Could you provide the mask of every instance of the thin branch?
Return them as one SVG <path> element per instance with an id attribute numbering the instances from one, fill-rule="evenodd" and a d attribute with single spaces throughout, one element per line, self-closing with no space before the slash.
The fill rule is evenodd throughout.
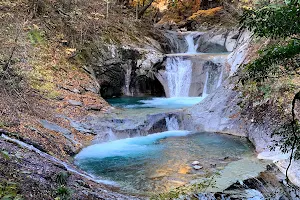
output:
<path id="1" fill-rule="evenodd" d="M 295 106 L 296 100 L 300 100 L 300 92 L 298 92 L 294 97 L 292 103 L 292 131 L 294 139 L 291 149 L 292 150 L 291 153 L 289 160 L 289 164 L 286 170 L 286 178 L 288 182 L 289 180 L 288 175 L 288 171 L 291 166 L 293 158 L 293 156 L 297 142 L 298 142 L 298 138 L 296 132 L 296 128 L 295 126 L 297 123 L 295 115 Z"/>

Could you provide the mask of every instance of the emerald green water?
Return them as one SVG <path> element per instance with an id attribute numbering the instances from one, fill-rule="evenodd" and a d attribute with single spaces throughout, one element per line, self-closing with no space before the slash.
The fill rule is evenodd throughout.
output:
<path id="1" fill-rule="evenodd" d="M 153 99 L 150 97 L 117 97 L 119 98 L 114 98 L 106 99 L 106 101 L 110 104 L 115 107 L 123 108 L 127 108 L 136 107 L 143 105 L 145 103 L 139 102 L 142 100 L 146 100 Z"/>
<path id="2" fill-rule="evenodd" d="M 131 109 L 141 109 L 150 108 L 169 109 L 177 109 L 190 107 L 202 101 L 205 97 L 173 97 L 169 98 L 157 97 L 119 97 L 121 98 L 117 98 L 107 99 L 108 103 L 115 107 Z"/>
<path id="3" fill-rule="evenodd" d="M 187 131 L 168 131 L 143 137 L 131 138 L 93 145 L 85 149 L 76 156 L 75 162 L 81 169 L 104 179 L 114 181 L 120 185 L 122 190 L 130 193 L 147 194 L 155 194 L 168 191 L 176 187 L 188 184 L 192 181 L 203 178 L 210 177 L 226 167 L 230 163 L 243 159 L 253 159 L 257 161 L 251 144 L 247 139 L 232 136 L 210 133 L 191 133 Z M 194 160 L 198 160 L 203 168 L 200 170 L 194 170 L 191 164 Z M 253 170 L 239 164 L 244 170 L 243 173 L 245 176 Z M 240 177 L 231 177 L 235 182 Z M 218 182 L 222 183 L 222 179 Z"/>

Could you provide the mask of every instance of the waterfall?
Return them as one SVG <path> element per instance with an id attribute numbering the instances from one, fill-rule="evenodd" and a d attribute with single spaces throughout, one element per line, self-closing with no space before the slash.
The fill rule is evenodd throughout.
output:
<path id="1" fill-rule="evenodd" d="M 169 32 L 167 35 L 170 41 L 170 46 L 175 53 L 167 54 L 166 65 L 165 70 L 158 73 L 157 77 L 164 87 L 167 97 L 183 97 L 198 96 L 202 90 L 202 97 L 206 96 L 220 86 L 226 73 L 223 68 L 227 59 L 227 54 L 196 52 L 200 43 L 201 36 L 204 33 L 198 32 Z M 207 75 L 202 76 L 203 70 Z M 222 70 L 219 72 L 219 64 Z M 198 78 L 203 76 L 203 80 Z"/>
<path id="2" fill-rule="evenodd" d="M 116 135 L 114 133 L 110 127 L 108 130 L 107 137 L 108 141 L 113 141 L 117 139 Z"/>
<path id="3" fill-rule="evenodd" d="M 166 72 L 169 91 L 169 96 L 172 97 L 188 97 L 189 95 L 189 91 L 191 83 L 192 71 L 192 62 L 189 60 L 184 60 L 183 58 L 179 57 L 175 57 L 171 58 L 167 58 Z"/>
<path id="4" fill-rule="evenodd" d="M 132 70 L 130 66 L 129 68 L 126 69 L 125 78 L 125 94 L 128 96 L 132 95 L 131 94 L 130 89 L 131 75 Z"/>
<path id="5" fill-rule="evenodd" d="M 169 89 L 169 96 L 172 97 L 188 97 L 191 83 L 192 73 L 192 64 L 191 60 L 187 60 L 182 57 L 170 57 L 172 58 L 167 58 L 166 70 L 168 87 Z M 185 36 L 186 44 L 187 42 L 188 48 L 187 53 L 197 53 L 198 44 L 194 44 L 194 38 L 195 34 L 189 34 Z"/>
<path id="6" fill-rule="evenodd" d="M 188 47 L 188 49 L 186 53 L 197 53 L 198 44 L 196 43 L 195 45 L 194 40 L 194 38 L 195 34 L 189 34 L 185 36 L 185 39 L 187 43 Z"/>
<path id="7" fill-rule="evenodd" d="M 221 86 L 223 77 L 223 70 L 221 66 L 221 70 L 220 74 L 217 85 L 217 88 Z"/>
<path id="8" fill-rule="evenodd" d="M 205 83 L 203 89 L 202 97 L 208 96 L 207 95 L 207 89 L 208 85 L 209 73 L 210 72 L 206 71 L 206 78 Z"/>
<path id="9" fill-rule="evenodd" d="M 167 117 L 165 118 L 166 122 L 167 129 L 168 131 L 179 130 L 179 124 L 177 118 L 174 116 L 170 117 Z"/>

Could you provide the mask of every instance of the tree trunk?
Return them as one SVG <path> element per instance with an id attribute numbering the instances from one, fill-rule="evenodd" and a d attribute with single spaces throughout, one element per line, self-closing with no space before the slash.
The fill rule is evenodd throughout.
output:
<path id="1" fill-rule="evenodd" d="M 154 1 L 155 0 L 150 0 L 150 1 L 147 5 L 142 8 L 138 14 L 138 19 L 140 19 L 144 14 L 147 9 L 151 6 Z"/>

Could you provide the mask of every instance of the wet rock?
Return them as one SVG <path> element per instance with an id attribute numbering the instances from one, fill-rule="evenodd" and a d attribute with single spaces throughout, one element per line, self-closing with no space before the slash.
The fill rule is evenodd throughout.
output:
<path id="1" fill-rule="evenodd" d="M 70 126 L 77 130 L 78 131 L 82 133 L 88 133 L 93 134 L 95 133 L 91 130 L 85 127 L 85 125 L 79 122 L 72 120 L 73 119 L 68 119 L 70 123 Z"/>
<path id="2" fill-rule="evenodd" d="M 70 104 L 74 106 L 82 106 L 82 102 L 74 100 L 68 100 L 69 104 Z"/>
<path id="3" fill-rule="evenodd" d="M 162 132 L 167 130 L 166 123 L 166 117 L 175 116 L 178 120 L 179 124 L 181 120 L 178 115 L 178 111 L 174 111 L 166 113 L 150 113 L 137 111 L 137 113 L 129 111 L 130 112 L 125 111 L 120 114 L 118 109 L 113 109 L 112 107 L 104 106 L 101 112 L 108 108 L 108 110 L 103 117 L 103 113 L 96 114 L 87 116 L 84 120 L 88 128 L 94 131 L 97 135 L 92 143 L 94 144 L 105 141 L 107 130 L 111 129 L 116 136 L 116 138 L 121 139 L 130 137 L 143 136 L 153 133 Z"/>
<path id="4" fill-rule="evenodd" d="M 216 166 L 216 164 L 210 164 L 211 168 L 215 168 Z"/>
<path id="5" fill-rule="evenodd" d="M 197 165 L 195 165 L 192 167 L 196 170 L 202 169 L 204 167 Z"/>
<path id="6" fill-rule="evenodd" d="M 230 84 L 228 79 L 224 83 L 225 86 L 220 86 L 216 91 L 209 95 L 196 106 L 184 110 L 183 115 L 183 124 L 185 130 L 196 131 L 217 132 L 240 136 L 247 136 L 247 130 L 243 127 L 245 127 L 243 122 L 240 118 L 239 111 L 240 113 L 240 108 L 238 105 L 240 94 L 234 90 L 234 84 Z M 209 112 L 210 110 L 214 110 L 214 112 Z M 237 117 L 230 117 L 234 115 Z"/>
<path id="7" fill-rule="evenodd" d="M 92 106 L 88 106 L 87 109 L 88 110 L 97 111 L 101 111 L 103 107 L 102 105 L 90 105 Z"/>

